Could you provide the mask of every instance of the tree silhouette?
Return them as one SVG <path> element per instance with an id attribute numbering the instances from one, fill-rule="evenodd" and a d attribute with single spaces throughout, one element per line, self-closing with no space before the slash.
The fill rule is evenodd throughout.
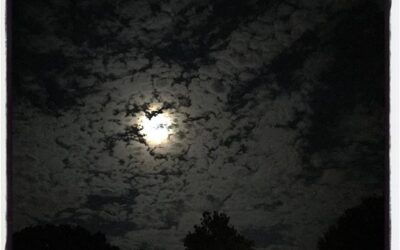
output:
<path id="1" fill-rule="evenodd" d="M 119 250 L 119 248 L 110 245 L 103 234 L 98 232 L 94 234 L 79 226 L 59 225 L 61 226 L 49 225 L 37 225 L 39 226 L 29 227 L 13 234 L 12 241 L 12 250 Z"/>
<path id="2" fill-rule="evenodd" d="M 233 226 L 229 225 L 229 217 L 225 214 L 214 211 L 213 214 L 206 212 L 203 213 L 203 217 L 200 226 L 196 225 L 194 227 L 194 232 L 189 232 L 184 239 L 185 250 L 253 250 L 253 243 L 242 236 L 237 231 Z"/>
<path id="3" fill-rule="evenodd" d="M 319 240 L 318 245 L 319 250 L 379 250 L 384 249 L 384 199 L 375 197 L 373 198 L 369 198 L 364 200 L 361 205 L 347 210 L 338 220 L 337 224 L 330 227 L 323 237 Z"/>

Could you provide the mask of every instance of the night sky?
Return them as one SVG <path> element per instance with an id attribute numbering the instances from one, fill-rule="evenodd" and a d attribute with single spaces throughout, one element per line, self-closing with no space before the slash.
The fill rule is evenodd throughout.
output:
<path id="1" fill-rule="evenodd" d="M 346 209 L 360 204 L 362 198 L 384 194 L 386 145 L 385 56 L 385 1 L 361 0 L 289 0 L 283 1 L 245 0 L 43 0 L 37 1 L 11 0 L 12 72 L 10 119 L 12 124 L 11 181 L 12 228 L 15 232 L 33 224 L 77 224 L 94 231 L 101 230 L 112 243 L 124 250 L 132 250 L 143 242 L 168 250 L 183 250 L 182 239 L 199 221 L 204 211 L 221 211 L 230 216 L 232 224 L 260 250 L 315 249 L 317 241 Z M 159 144 L 150 141 L 140 121 L 165 115 L 169 117 L 168 138 Z"/>

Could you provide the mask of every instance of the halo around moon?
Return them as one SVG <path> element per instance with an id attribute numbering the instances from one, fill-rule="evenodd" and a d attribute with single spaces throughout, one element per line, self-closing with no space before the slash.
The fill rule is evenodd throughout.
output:
<path id="1" fill-rule="evenodd" d="M 168 140 L 169 136 L 172 132 L 171 126 L 172 124 L 172 119 L 166 114 L 162 113 L 149 118 L 144 115 L 142 117 L 140 120 L 140 125 L 143 129 L 141 131 L 147 143 L 151 145 L 156 145 L 165 144 Z"/>

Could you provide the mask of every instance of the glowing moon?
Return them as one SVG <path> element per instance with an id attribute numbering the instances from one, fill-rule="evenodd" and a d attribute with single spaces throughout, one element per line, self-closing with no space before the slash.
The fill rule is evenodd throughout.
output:
<path id="1" fill-rule="evenodd" d="M 141 125 L 142 129 L 141 131 L 147 142 L 150 144 L 156 145 L 164 143 L 168 140 L 168 137 L 172 131 L 171 132 L 171 127 L 172 123 L 170 118 L 165 114 L 162 113 L 152 117 L 153 118 L 149 119 L 145 116 L 143 116 L 141 120 Z"/>

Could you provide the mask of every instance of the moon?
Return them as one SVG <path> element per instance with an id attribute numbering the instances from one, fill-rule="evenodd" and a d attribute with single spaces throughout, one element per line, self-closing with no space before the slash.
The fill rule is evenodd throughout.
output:
<path id="1" fill-rule="evenodd" d="M 172 133 L 172 127 L 171 129 L 172 122 L 171 118 L 166 114 L 162 113 L 157 115 L 150 118 L 150 119 L 145 116 L 142 117 L 141 121 L 141 125 L 142 129 L 141 131 L 144 137 L 148 144 L 155 145 L 165 144 L 168 140 L 169 135 Z"/>

